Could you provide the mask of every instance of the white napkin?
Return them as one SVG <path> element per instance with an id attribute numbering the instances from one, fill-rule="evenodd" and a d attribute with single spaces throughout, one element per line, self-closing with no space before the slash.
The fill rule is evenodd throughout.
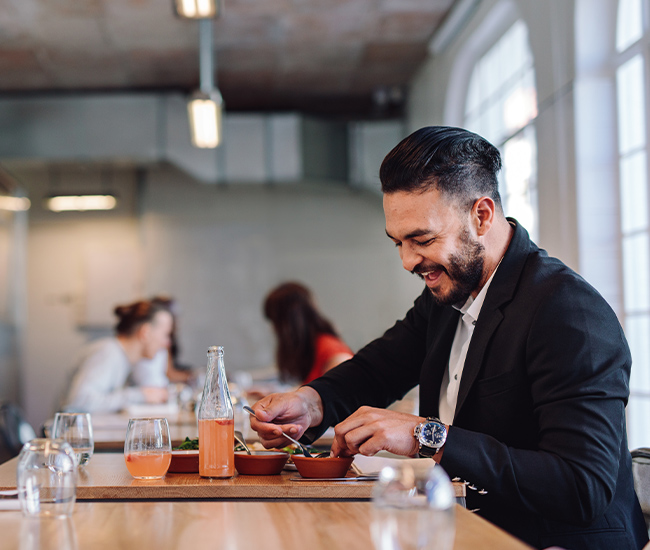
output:
<path id="1" fill-rule="evenodd" d="M 20 510 L 20 503 L 18 499 L 0 499 L 0 511 L 13 511 Z"/>
<path id="2" fill-rule="evenodd" d="M 359 454 L 355 456 L 352 468 L 356 471 L 358 475 L 377 475 L 383 467 L 390 466 L 398 467 L 406 463 L 409 463 L 414 466 L 419 467 L 426 465 L 430 466 L 433 461 L 423 461 L 423 459 L 403 457 L 382 451 L 374 456 L 364 456 Z"/>

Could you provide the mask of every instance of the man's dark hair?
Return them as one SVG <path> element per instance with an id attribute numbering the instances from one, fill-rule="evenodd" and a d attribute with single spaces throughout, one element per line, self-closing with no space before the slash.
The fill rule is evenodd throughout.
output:
<path id="1" fill-rule="evenodd" d="M 460 128 L 440 126 L 434 126 L 421 128 L 403 140 L 385 157 L 380 169 L 380 178 L 383 192 L 388 194 L 399 191 L 422 192 L 434 188 L 456 201 L 461 208 L 471 208 L 475 200 L 482 196 L 488 196 L 493 199 L 498 208 L 502 210 L 501 200 L 498 190 L 497 174 L 502 167 L 500 154 L 497 148 L 480 136 Z"/>

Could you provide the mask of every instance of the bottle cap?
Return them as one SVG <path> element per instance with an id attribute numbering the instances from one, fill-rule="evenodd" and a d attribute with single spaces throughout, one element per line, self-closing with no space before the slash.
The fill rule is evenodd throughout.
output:
<path id="1" fill-rule="evenodd" d="M 223 353 L 223 346 L 221 346 L 213 345 L 208 348 L 208 353 L 219 353 L 219 352 Z"/>

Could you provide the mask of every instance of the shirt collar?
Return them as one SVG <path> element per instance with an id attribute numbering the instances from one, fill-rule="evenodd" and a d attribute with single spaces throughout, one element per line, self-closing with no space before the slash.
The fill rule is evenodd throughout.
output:
<path id="1" fill-rule="evenodd" d="M 464 304 L 458 303 L 451 306 L 460 311 L 463 317 L 463 321 L 467 323 L 474 323 L 477 321 L 489 287 L 501 262 L 500 261 L 490 277 L 477 296 L 474 298 L 470 295 Z"/>

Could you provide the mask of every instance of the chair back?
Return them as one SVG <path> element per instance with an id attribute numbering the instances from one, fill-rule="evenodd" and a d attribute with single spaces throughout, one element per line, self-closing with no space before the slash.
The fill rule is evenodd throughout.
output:
<path id="1" fill-rule="evenodd" d="M 650 532 L 650 448 L 639 448 L 631 451 L 632 459 L 632 466 L 635 489 L 645 518 L 646 524 Z"/>
<path id="2" fill-rule="evenodd" d="M 4 462 L 18 455 L 24 443 L 36 437 L 36 433 L 30 424 L 26 420 L 22 412 L 17 406 L 12 403 L 6 402 L 0 403 L 0 463 Z"/>

